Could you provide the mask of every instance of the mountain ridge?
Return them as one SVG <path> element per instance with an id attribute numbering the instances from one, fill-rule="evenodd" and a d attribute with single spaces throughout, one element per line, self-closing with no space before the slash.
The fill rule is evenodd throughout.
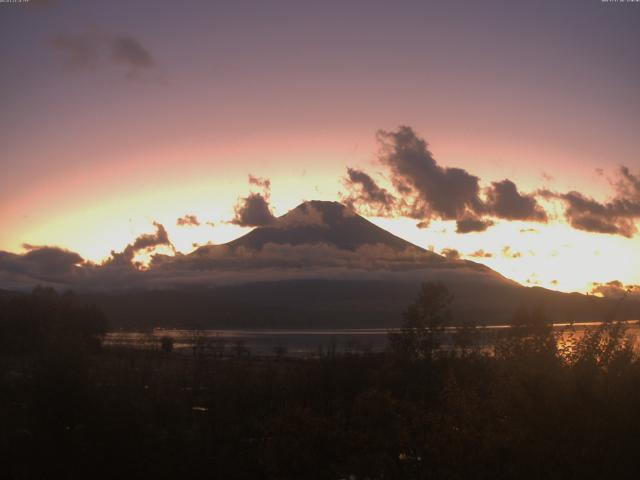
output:
<path id="1" fill-rule="evenodd" d="M 356 254 L 359 248 L 367 246 L 384 246 L 397 253 L 404 252 L 414 252 L 419 255 L 422 262 L 428 260 L 432 267 L 447 267 L 454 268 L 465 267 L 475 271 L 491 275 L 503 282 L 520 285 L 485 265 L 473 261 L 460 259 L 452 260 L 434 252 L 423 248 L 397 236 L 378 226 L 361 216 L 345 205 L 335 201 L 310 200 L 302 203 L 276 219 L 272 224 L 257 227 L 246 234 L 225 244 L 200 246 L 188 256 L 205 256 L 219 248 L 227 248 L 233 251 L 244 249 L 261 252 L 267 245 L 297 246 L 306 245 L 325 245 Z"/>
<path id="2" fill-rule="evenodd" d="M 460 323 L 501 324 L 509 322 L 517 308 L 543 306 L 551 322 L 603 320 L 617 304 L 617 300 L 522 286 L 484 265 L 466 260 L 447 258 L 408 242 L 375 225 L 338 202 L 311 201 L 300 204 L 268 225 L 256 228 L 245 235 L 226 244 L 202 247 L 187 255 L 157 256 L 149 269 L 143 271 L 118 266 L 98 268 L 76 272 L 83 286 L 92 276 L 97 286 L 102 281 L 111 288 L 86 289 L 78 295 L 102 308 L 114 327 L 128 329 L 155 327 L 178 328 L 259 328 L 284 327 L 307 328 L 395 327 L 400 324 L 403 310 L 411 303 L 424 281 L 444 282 L 455 297 L 453 312 L 455 321 Z M 640 302 L 628 301 L 618 310 L 621 318 L 640 319 Z"/>
<path id="3" fill-rule="evenodd" d="M 311 200 L 302 203 L 276 219 L 272 224 L 257 227 L 244 235 L 223 245 L 233 249 L 242 247 L 254 250 L 259 250 L 269 243 L 294 245 L 323 243 L 345 250 L 352 251 L 363 245 L 384 245 L 398 251 L 408 248 L 414 248 L 424 252 L 428 251 L 397 236 L 379 227 L 356 213 L 346 206 L 338 202 L 330 201 Z M 192 253 L 198 255 L 208 251 L 212 246 L 201 246 Z"/>

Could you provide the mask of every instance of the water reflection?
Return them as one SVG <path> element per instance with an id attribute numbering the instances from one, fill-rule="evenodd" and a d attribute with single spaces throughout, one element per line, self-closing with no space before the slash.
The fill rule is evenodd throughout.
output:
<path id="1" fill-rule="evenodd" d="M 173 348 L 179 352 L 189 352 L 196 348 L 201 348 L 214 355 L 235 355 L 249 352 L 256 355 L 282 355 L 311 356 L 330 351 L 339 352 L 354 352 L 383 351 L 387 345 L 387 333 L 398 329 L 365 328 L 359 329 L 296 330 L 258 329 L 175 330 L 167 329 L 155 329 L 149 332 L 113 332 L 106 334 L 105 345 L 155 350 L 161 348 L 161 338 L 170 338 L 173 342 Z M 560 348 L 583 337 L 586 331 L 592 331 L 602 324 L 596 322 L 591 323 L 561 323 L 553 325 L 555 337 Z M 478 327 L 477 331 L 479 346 L 483 349 L 490 350 L 501 334 L 505 333 L 509 326 L 497 325 Z M 638 348 L 640 328 L 637 321 L 628 321 L 627 324 L 626 337 Z M 452 334 L 458 330 L 454 327 L 447 327 L 443 335 L 442 344 L 444 349 L 453 347 Z"/>

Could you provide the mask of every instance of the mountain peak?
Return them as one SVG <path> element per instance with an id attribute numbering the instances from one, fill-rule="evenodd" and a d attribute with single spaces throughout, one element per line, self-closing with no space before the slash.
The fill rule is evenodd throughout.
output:
<path id="1" fill-rule="evenodd" d="M 332 201 L 324 201 L 312 200 L 303 202 L 293 209 L 276 219 L 275 226 L 281 228 L 289 228 L 303 226 L 314 226 L 328 228 L 343 222 L 347 219 L 357 216 L 355 212 L 346 206 L 338 202 Z"/>
<path id="2" fill-rule="evenodd" d="M 313 200 L 309 200 L 302 203 L 295 207 L 292 211 L 300 209 L 302 210 L 315 209 L 329 215 L 342 215 L 346 211 L 352 212 L 352 214 L 355 214 L 350 208 L 340 202 L 334 201 Z"/>
<path id="3" fill-rule="evenodd" d="M 347 250 L 355 250 L 364 245 L 381 244 L 400 251 L 410 247 L 423 250 L 379 227 L 357 214 L 350 208 L 338 202 L 313 200 L 304 202 L 280 217 L 271 225 L 256 228 L 252 231 L 228 244 L 231 248 L 243 247 L 258 250 L 268 243 L 297 245 L 304 244 L 325 244 Z"/>

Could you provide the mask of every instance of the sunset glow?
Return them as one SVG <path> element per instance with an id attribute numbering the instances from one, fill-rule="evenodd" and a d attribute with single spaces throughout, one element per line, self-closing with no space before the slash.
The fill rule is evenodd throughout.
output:
<path id="1" fill-rule="evenodd" d="M 518 42 L 511 41 L 520 7 L 501 1 L 498 15 L 487 16 L 485 8 L 473 5 L 459 11 L 455 6 L 417 2 L 401 10 L 378 4 L 365 11 L 355 7 L 302 9 L 295 1 L 272 8 L 256 4 L 251 16 L 230 5 L 187 7 L 159 1 L 154 23 L 147 22 L 147 9 L 134 8 L 126 20 L 118 13 L 127 3 L 36 2 L 28 8 L 1 7 L 0 53 L 7 68 L 0 81 L 3 103 L 0 131 L 3 173 L 0 183 L 0 250 L 22 255 L 28 246 L 52 246 L 78 253 L 86 262 L 101 265 L 144 234 L 153 234 L 155 221 L 167 231 L 169 243 L 136 252 L 136 262 L 148 263 L 153 253 L 188 254 L 203 245 L 227 243 L 252 230 L 234 221 L 235 209 L 250 192 L 268 196 L 269 211 L 279 217 L 305 200 L 347 201 L 362 184 L 346 180 L 349 169 L 367 174 L 377 186 L 395 197 L 395 210 L 358 199 L 355 210 L 386 230 L 423 248 L 482 263 L 523 285 L 587 293 L 597 283 L 640 284 L 640 252 L 637 229 L 640 216 L 640 164 L 637 157 L 640 98 L 637 94 L 637 24 L 624 20 L 639 14 L 594 3 L 571 2 L 550 10 L 536 10 L 532 1 L 525 8 L 535 20 L 518 24 Z M 381 159 L 379 131 L 394 132 L 403 124 L 428 144 L 427 163 L 434 159 L 433 182 L 453 181 L 456 168 L 479 187 L 477 197 L 453 215 L 440 207 L 409 166 Z M 508 180 L 523 203 L 530 202 L 539 217 L 505 213 L 491 205 L 492 185 Z M 456 233 L 456 219 L 485 223 L 469 233 Z M 269 190 L 247 183 L 249 174 L 269 180 Z M 397 205 L 419 200 L 423 213 L 410 213 Z M 580 199 L 593 200 L 595 206 L 575 212 Z M 603 28 L 592 31 L 590 19 L 598 18 Z M 187 225 L 177 224 L 185 215 L 198 219 Z M 411 193 L 393 189 L 409 181 Z M 175 31 L 170 40 L 164 33 L 169 23 Z M 549 25 L 547 34 L 540 36 L 539 24 Z M 382 217 L 371 207 L 387 209 Z"/>
<path id="2" fill-rule="evenodd" d="M 3 479 L 219 478 L 224 479 L 548 479 L 638 478 L 640 367 L 640 0 L 0 0 L 0 445 Z"/>

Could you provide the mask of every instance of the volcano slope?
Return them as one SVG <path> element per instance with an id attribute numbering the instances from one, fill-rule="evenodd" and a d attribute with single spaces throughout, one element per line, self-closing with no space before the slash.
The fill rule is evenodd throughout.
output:
<path id="1" fill-rule="evenodd" d="M 203 246 L 189 254 L 172 257 L 156 255 L 148 272 L 133 276 L 129 287 L 84 294 L 101 306 L 113 324 L 125 328 L 155 326 L 197 328 L 381 328 L 399 326 L 402 312 L 415 297 L 422 281 L 438 281 L 446 284 L 455 296 L 453 311 L 455 323 L 508 324 L 517 308 L 543 308 L 549 321 L 601 321 L 615 309 L 619 318 L 640 318 L 640 304 L 629 301 L 619 305 L 616 301 L 575 293 L 569 294 L 538 288 L 523 287 L 483 265 L 465 260 L 447 258 L 414 245 L 375 225 L 338 202 L 309 201 L 302 204 L 265 226 L 259 227 L 228 244 Z"/>

